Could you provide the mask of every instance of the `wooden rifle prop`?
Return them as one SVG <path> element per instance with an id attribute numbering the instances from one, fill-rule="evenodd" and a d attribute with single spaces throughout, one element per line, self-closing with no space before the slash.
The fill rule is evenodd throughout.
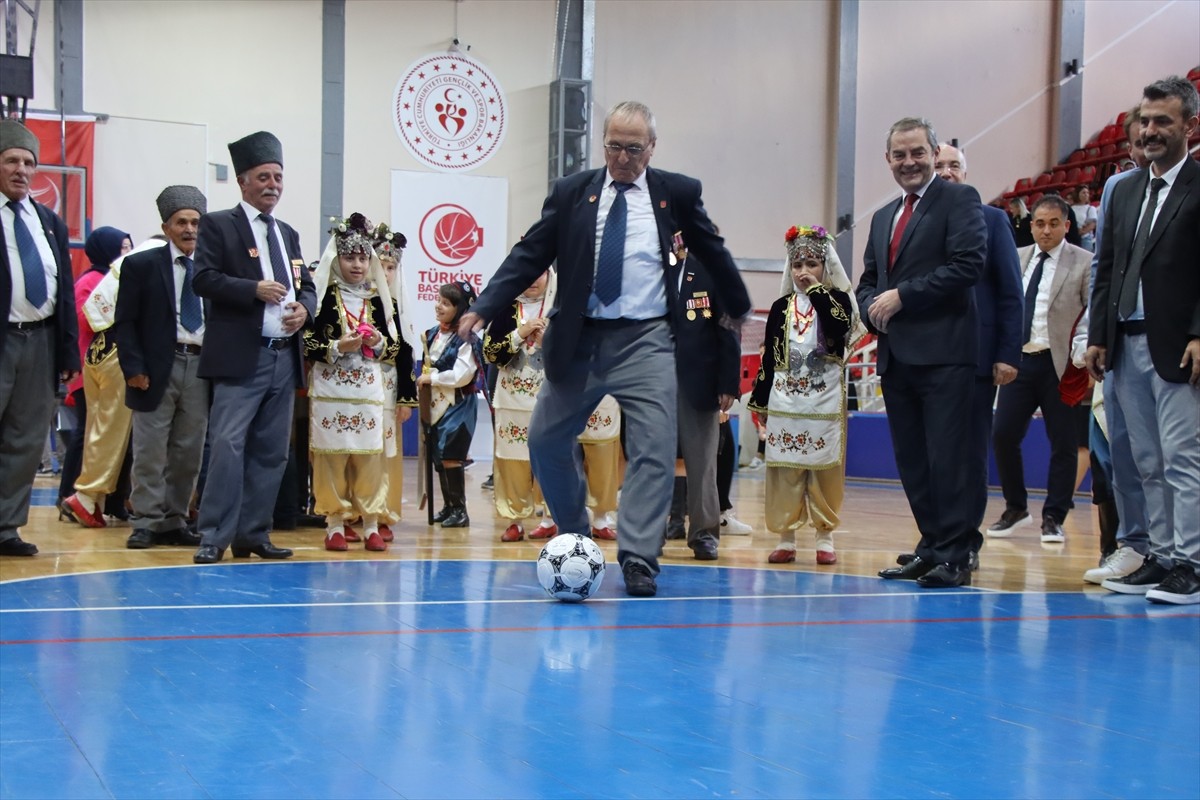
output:
<path id="1" fill-rule="evenodd" d="M 419 445 L 419 458 L 421 465 L 421 499 L 419 507 L 427 509 L 427 524 L 432 526 L 434 522 L 433 475 L 433 432 L 431 419 L 432 389 L 430 383 L 418 384 L 418 408 L 420 425 L 422 434 Z M 422 374 L 427 374 L 431 369 L 426 363 L 422 368 Z"/>

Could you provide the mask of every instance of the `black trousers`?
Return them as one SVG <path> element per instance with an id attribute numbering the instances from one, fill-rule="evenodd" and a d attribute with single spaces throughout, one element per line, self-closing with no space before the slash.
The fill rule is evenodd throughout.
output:
<path id="1" fill-rule="evenodd" d="M 971 446 L 975 472 L 972 476 L 972 485 L 971 490 L 973 498 L 972 519 L 974 526 L 978 529 L 982 524 L 986 509 L 988 497 L 988 458 L 992 437 L 993 411 L 997 389 L 990 374 L 986 376 L 975 375 L 970 426 Z"/>
<path id="2" fill-rule="evenodd" d="M 1028 510 L 1028 495 L 1025 485 L 1023 460 L 1021 445 L 1035 411 L 1040 407 L 1051 452 L 1047 476 L 1047 494 L 1041 515 L 1062 524 L 1073 505 L 1072 498 L 1077 467 L 1077 437 L 1071 408 L 1062 402 L 1058 390 L 1059 380 L 1049 351 L 1023 357 L 1016 379 L 999 390 L 993 429 L 993 446 L 1003 493 L 1008 510 L 1023 511 Z"/>

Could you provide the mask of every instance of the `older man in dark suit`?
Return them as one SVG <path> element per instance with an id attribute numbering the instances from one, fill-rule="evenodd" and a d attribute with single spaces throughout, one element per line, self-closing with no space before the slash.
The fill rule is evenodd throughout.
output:
<path id="1" fill-rule="evenodd" d="M 0 331 L 0 556 L 32 556 L 38 552 L 36 545 L 21 540 L 18 529 L 27 523 L 33 482 L 55 407 L 54 393 L 57 379 L 70 380 L 80 369 L 75 308 L 68 233 L 65 223 L 52 211 L 30 199 L 30 188 L 41 150 L 37 137 L 17 120 L 4 119 L 0 121 L 0 285 L 0 313 L 5 319 Z"/>
<path id="2" fill-rule="evenodd" d="M 1114 592 L 1145 595 L 1153 603 L 1200 604 L 1200 260 L 1200 166 L 1188 154 L 1188 142 L 1200 125 L 1200 99 L 1190 81 L 1174 76 L 1145 87 L 1139 115 L 1139 134 L 1149 166 L 1112 187 L 1111 207 L 1103 225 L 1100 254 L 1091 303 L 1087 364 L 1095 379 L 1114 380 L 1114 398 L 1127 425 L 1136 476 L 1126 477 L 1124 460 L 1114 459 L 1115 481 L 1122 485 L 1140 485 L 1144 495 L 1151 550 L 1141 567 L 1129 575 L 1104 580 L 1102 586 Z"/>
<path id="3" fill-rule="evenodd" d="M 607 168 L 580 173 L 556 182 L 543 206 L 542 215 L 510 253 L 459 328 L 465 334 L 508 308 L 515 297 L 557 259 L 560 282 L 544 347 L 546 380 L 530 423 L 531 463 L 555 520 L 565 532 L 587 532 L 586 486 L 574 443 L 602 396 L 610 393 L 619 401 L 626 422 L 627 474 L 619 510 L 620 560 L 628 594 L 653 596 L 671 496 L 676 445 L 676 394 L 672 307 L 677 303 L 679 270 L 685 249 L 705 263 L 732 319 L 739 319 L 750 311 L 750 299 L 733 260 L 703 209 L 700 182 L 686 176 L 647 168 L 656 144 L 655 118 L 645 105 L 626 101 L 615 106 L 606 117 L 603 136 Z"/>
<path id="4" fill-rule="evenodd" d="M 130 549 L 145 549 L 158 544 L 198 546 L 201 537 L 187 529 L 188 510 L 200 469 L 209 409 L 210 385 L 198 372 L 204 337 L 203 305 L 194 290 L 194 254 L 200 217 L 206 212 L 206 197 L 194 186 L 171 186 L 163 190 L 156 200 L 167 242 L 161 246 L 131 254 L 123 261 L 113 329 L 121 368 L 126 381 L 125 404 L 133 410 L 131 520 L 133 530 L 125 545 Z"/>
<path id="5" fill-rule="evenodd" d="M 898 468 L 921 537 L 914 560 L 899 567 L 880 571 L 881 578 L 916 579 L 923 588 L 951 587 L 970 584 L 969 557 L 983 541 L 975 517 L 976 498 L 969 481 L 974 470 L 970 426 L 979 325 L 972 289 L 980 278 L 986 257 L 987 235 L 978 193 L 969 185 L 949 183 L 933 175 L 938 146 L 932 125 L 924 119 L 908 118 L 896 122 L 889 131 L 885 158 L 905 197 L 881 208 L 873 217 L 857 297 L 869 330 L 879 335 L 878 364 Z"/>
<path id="6" fill-rule="evenodd" d="M 301 253 L 297 231 L 271 216 L 283 190 L 282 146 L 276 136 L 261 131 L 228 145 L 243 200 L 233 209 L 206 214 L 200 218 L 195 261 L 194 293 L 209 300 L 204 349 L 200 356 L 199 375 L 213 381 L 213 398 L 209 424 L 210 462 L 197 530 L 204 539 L 193 559 L 197 563 L 216 563 L 231 544 L 233 557 L 289 558 L 293 551 L 276 547 L 268 540 L 272 514 L 287 459 L 295 392 L 305 384 L 299 330 L 315 316 L 315 288 Z"/>

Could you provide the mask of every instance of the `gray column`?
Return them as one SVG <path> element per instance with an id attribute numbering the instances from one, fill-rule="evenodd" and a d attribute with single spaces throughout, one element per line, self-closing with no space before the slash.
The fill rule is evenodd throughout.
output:
<path id="1" fill-rule="evenodd" d="M 332 217 L 341 218 L 343 214 L 345 130 L 345 0 L 323 0 L 322 19 L 322 61 L 321 146 L 320 217 L 318 221 L 321 252 L 327 243 L 329 234 L 327 221 Z"/>
<path id="2" fill-rule="evenodd" d="M 857 66 L 859 51 L 859 0 L 843 0 L 837 4 L 838 54 L 837 128 L 836 147 L 836 209 L 835 232 L 838 236 L 836 250 L 853 284 L 854 246 L 854 213 L 857 81 Z"/>

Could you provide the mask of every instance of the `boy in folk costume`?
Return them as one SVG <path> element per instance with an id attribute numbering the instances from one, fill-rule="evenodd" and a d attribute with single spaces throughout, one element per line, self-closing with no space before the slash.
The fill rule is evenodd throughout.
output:
<path id="1" fill-rule="evenodd" d="M 846 409 L 846 390 L 842 368 L 849 343 L 860 326 L 850 284 L 826 229 L 818 227 L 792 227 L 785 235 L 788 263 L 784 271 L 782 295 L 772 306 L 767 321 L 761 367 L 747 406 L 766 421 L 766 526 L 781 535 L 781 542 L 768 558 L 769 563 L 789 563 L 795 561 L 795 531 L 810 521 L 816 531 L 816 563 L 829 566 L 837 561 L 832 534 L 837 525 L 844 492 Z"/>
<path id="2" fill-rule="evenodd" d="M 309 384 L 314 511 L 326 517 L 326 550 L 347 551 L 347 521 L 361 515 L 366 550 L 377 551 L 388 549 L 379 531 L 379 519 L 385 514 L 388 485 L 385 469 L 385 395 L 382 364 L 406 357 L 411 364 L 411 351 L 398 336 L 391 295 L 384 270 L 373 248 L 371 226 L 363 215 L 356 213 L 334 225 L 330 239 L 314 277 L 319 312 L 311 329 L 304 332 L 304 351 L 311 364 Z"/>
<path id="3" fill-rule="evenodd" d="M 506 543 L 523 540 L 525 533 L 522 521 L 534 515 L 536 506 L 544 505 L 540 490 L 534 480 L 529 460 L 528 439 L 529 422 L 544 376 L 541 347 L 548 320 L 546 314 L 554 305 L 554 278 L 548 270 L 515 300 L 511 314 L 496 317 L 486 330 L 483 345 L 485 359 L 499 368 L 493 402 L 495 410 L 495 445 L 493 466 L 494 496 L 497 514 L 510 522 L 500 539 Z M 530 534 L 530 539 L 547 539 L 557 534 L 557 528 L 547 511 L 541 522 Z"/>
<path id="4" fill-rule="evenodd" d="M 384 421 L 384 442 L 385 470 L 388 482 L 386 510 L 379 524 L 380 537 L 386 542 L 393 541 L 392 525 L 400 520 L 403 498 L 403 462 L 402 427 L 410 418 L 417 403 L 413 367 L 413 355 L 420 350 L 420 340 L 413 327 L 408 309 L 406 288 L 400 264 L 403 249 L 407 242 L 406 237 L 398 231 L 392 231 L 386 223 L 380 223 L 373 231 L 374 250 L 384 269 L 392 299 L 398 332 L 402 340 L 400 353 L 394 364 L 381 363 L 385 392 Z"/>

